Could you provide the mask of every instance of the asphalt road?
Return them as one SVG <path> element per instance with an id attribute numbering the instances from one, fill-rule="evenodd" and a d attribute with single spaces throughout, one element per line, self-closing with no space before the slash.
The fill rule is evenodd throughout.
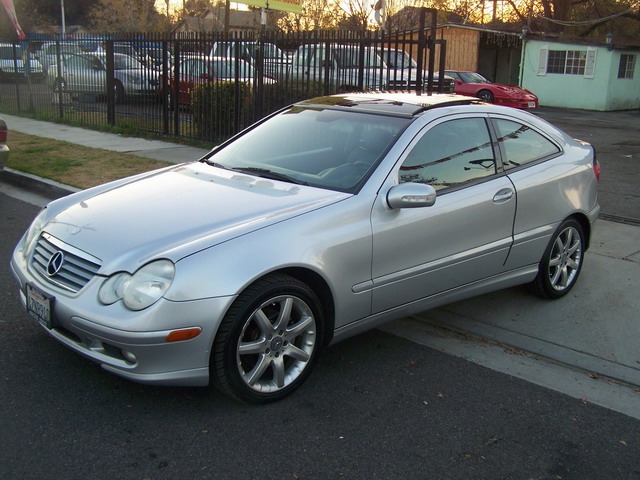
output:
<path id="1" fill-rule="evenodd" d="M 53 341 L 20 309 L 16 284 L 7 268 L 0 269 L 0 360 L 1 378 L 0 479 L 198 479 L 202 478 L 247 479 L 428 479 L 640 479 L 640 421 L 379 331 L 368 332 L 327 349 L 310 379 L 292 396 L 276 404 L 258 407 L 235 403 L 210 388 L 180 389 L 142 386 L 119 379 Z M 16 242 L 37 211 L 37 207 L 0 193 L 0 258 L 8 259 Z"/>
<path id="2" fill-rule="evenodd" d="M 640 225 L 640 110 L 608 112 L 560 109 L 543 107 L 533 113 L 559 127 L 572 136 L 591 143 L 594 145 L 602 170 L 599 190 L 602 218 Z"/>

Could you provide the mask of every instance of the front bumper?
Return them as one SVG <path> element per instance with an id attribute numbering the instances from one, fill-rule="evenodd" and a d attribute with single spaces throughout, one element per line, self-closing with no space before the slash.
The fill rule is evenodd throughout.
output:
<path id="1" fill-rule="evenodd" d="M 500 97 L 495 97 L 495 104 L 498 105 L 507 106 L 522 109 L 537 109 L 539 106 L 538 100 L 535 98 L 522 98 Z"/>
<path id="2" fill-rule="evenodd" d="M 0 171 L 2 171 L 6 163 L 9 156 L 9 147 L 5 144 L 0 144 Z"/>
<path id="3" fill-rule="evenodd" d="M 31 271 L 22 256 L 22 252 L 17 248 L 11 260 L 11 270 L 19 285 L 22 305 L 26 309 L 27 298 L 25 285 L 29 283 L 45 294 L 54 298 L 51 309 L 53 321 L 51 327 L 40 324 L 48 334 L 64 345 L 100 365 L 106 370 L 120 376 L 139 383 L 173 386 L 203 386 L 209 384 L 209 364 L 211 348 L 221 319 L 232 301 L 232 297 L 211 298 L 182 302 L 174 302 L 162 299 L 143 311 L 131 312 L 119 303 L 107 307 L 97 301 L 98 289 L 104 279 L 95 276 L 78 294 L 70 294 L 50 284 Z M 197 327 L 203 329 L 198 336 L 189 340 L 169 342 L 166 337 L 174 330 Z"/>

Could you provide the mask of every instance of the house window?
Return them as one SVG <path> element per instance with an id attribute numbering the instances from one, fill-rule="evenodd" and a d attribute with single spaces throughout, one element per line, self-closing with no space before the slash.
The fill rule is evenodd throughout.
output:
<path id="1" fill-rule="evenodd" d="M 635 67 L 636 56 L 632 54 L 622 54 L 620 58 L 619 68 L 618 73 L 618 78 L 632 79 Z"/>
<path id="2" fill-rule="evenodd" d="M 548 55 L 548 60 L 546 73 L 555 74 L 585 75 L 585 68 L 587 61 L 587 51 L 579 51 L 549 50 Z"/>

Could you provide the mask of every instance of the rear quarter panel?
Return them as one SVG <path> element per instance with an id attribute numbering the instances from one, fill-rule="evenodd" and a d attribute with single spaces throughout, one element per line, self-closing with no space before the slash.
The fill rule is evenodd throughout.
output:
<path id="1" fill-rule="evenodd" d="M 514 226 L 514 244 L 507 265 L 515 267 L 539 262 L 553 232 L 564 219 L 577 214 L 587 214 L 597 206 L 597 183 L 592 166 L 592 148 L 572 141 L 564 145 L 564 155 L 509 173 L 509 177 L 515 186 L 517 193 L 517 210 Z"/>

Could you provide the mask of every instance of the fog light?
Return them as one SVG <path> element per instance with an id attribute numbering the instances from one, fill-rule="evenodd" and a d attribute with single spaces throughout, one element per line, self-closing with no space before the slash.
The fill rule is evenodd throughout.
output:
<path id="1" fill-rule="evenodd" d="M 124 358 L 126 362 L 133 364 L 137 363 L 137 359 L 135 355 L 132 353 L 125 350 L 121 350 L 121 354 L 123 358 Z"/>

